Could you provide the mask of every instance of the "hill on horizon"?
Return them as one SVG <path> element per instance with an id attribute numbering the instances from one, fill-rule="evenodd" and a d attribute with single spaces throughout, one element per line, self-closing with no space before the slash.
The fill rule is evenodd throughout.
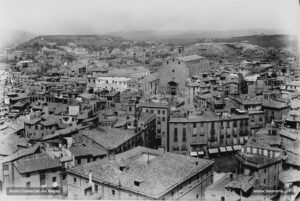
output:
<path id="1" fill-rule="evenodd" d="M 32 33 L 24 31 L 18 30 L 7 30 L 3 29 L 5 30 L 0 30 L 0 47 L 3 47 L 12 46 L 16 44 L 20 44 L 25 42 L 37 36 L 37 34 Z"/>
<path id="2" fill-rule="evenodd" d="M 105 48 L 103 47 L 108 47 L 110 48 L 115 47 L 119 47 L 128 46 L 128 40 L 124 40 L 123 38 L 115 36 L 101 35 L 43 35 L 34 38 L 18 46 L 18 48 L 40 48 L 44 46 L 46 46 L 50 43 L 55 43 L 56 46 L 66 46 L 72 43 L 74 45 L 78 47 L 85 48 L 88 50 L 97 50 Z"/>
<path id="3" fill-rule="evenodd" d="M 274 34 L 278 35 L 285 34 L 285 32 L 281 30 L 258 29 L 247 29 L 245 30 L 237 30 L 215 31 L 192 31 L 194 30 L 188 31 L 156 31 L 152 30 L 132 31 L 124 31 L 109 33 L 109 35 L 115 36 L 119 36 L 123 38 L 129 40 L 144 41 L 159 40 L 157 41 L 174 40 L 180 40 L 191 41 L 200 38 L 226 38 L 246 36 L 257 35 L 274 35 Z"/>

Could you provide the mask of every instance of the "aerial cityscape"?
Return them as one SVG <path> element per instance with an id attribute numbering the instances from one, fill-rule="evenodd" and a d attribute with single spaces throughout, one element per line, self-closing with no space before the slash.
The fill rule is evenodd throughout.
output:
<path id="1" fill-rule="evenodd" d="M 299 1 L 286 3 L 282 0 L 226 0 L 226 3 L 220 0 L 155 1 L 119 0 L 84 0 L 38 1 L 4 0 L 0 12 L 0 199 L 103 200 L 142 200 L 293 201 L 300 200 L 300 38 L 297 32 L 297 21 L 291 8 L 299 7 Z"/>

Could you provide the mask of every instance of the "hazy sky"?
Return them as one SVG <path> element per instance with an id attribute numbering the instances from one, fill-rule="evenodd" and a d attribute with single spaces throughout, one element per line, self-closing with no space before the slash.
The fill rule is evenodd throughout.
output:
<path id="1" fill-rule="evenodd" d="M 17 29 L 39 34 L 98 34 L 118 31 L 141 30 L 178 30 L 182 31 L 195 30 L 213 30 L 246 29 L 262 28 L 269 29 L 282 29 L 295 34 L 300 29 L 299 0 L 0 0 L 0 28 L 7 29 Z"/>

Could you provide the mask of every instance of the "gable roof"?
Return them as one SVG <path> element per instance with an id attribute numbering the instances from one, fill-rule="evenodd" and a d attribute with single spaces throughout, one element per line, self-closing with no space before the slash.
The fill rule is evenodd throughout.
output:
<path id="1" fill-rule="evenodd" d="M 55 159 L 51 157 L 46 153 L 40 153 L 24 158 L 22 158 L 18 160 L 13 162 L 14 165 L 21 174 L 33 172 L 50 169 L 62 167 L 59 161 L 59 159 Z"/>

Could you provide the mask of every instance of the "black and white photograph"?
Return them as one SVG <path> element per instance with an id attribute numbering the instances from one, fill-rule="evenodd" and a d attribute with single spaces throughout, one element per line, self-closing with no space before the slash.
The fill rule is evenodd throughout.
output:
<path id="1" fill-rule="evenodd" d="M 0 0 L 0 200 L 100 200 L 259 201 L 300 201 L 300 0 Z"/>

